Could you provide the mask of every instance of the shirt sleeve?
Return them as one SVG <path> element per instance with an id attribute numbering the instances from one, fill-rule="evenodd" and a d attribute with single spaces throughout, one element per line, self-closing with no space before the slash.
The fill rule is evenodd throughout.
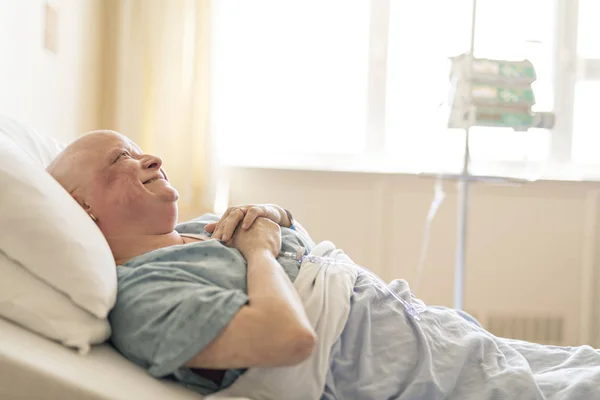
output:
<path id="1" fill-rule="evenodd" d="M 120 274 L 117 302 L 109 317 L 113 331 L 111 340 L 115 347 L 127 357 L 148 370 L 150 374 L 156 377 L 162 377 L 172 374 L 197 354 L 221 332 L 237 313 L 249 301 L 247 296 L 242 290 L 221 288 L 197 280 L 181 271 L 174 269 L 166 270 L 148 265 Z"/>

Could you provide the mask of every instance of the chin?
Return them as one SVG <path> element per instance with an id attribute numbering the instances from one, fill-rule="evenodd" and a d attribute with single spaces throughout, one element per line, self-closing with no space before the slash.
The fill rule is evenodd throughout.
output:
<path id="1" fill-rule="evenodd" d="M 179 194 L 177 190 L 171 187 L 170 187 L 168 191 L 164 191 L 166 192 L 160 197 L 164 200 L 170 202 L 174 202 L 178 201 L 179 197 Z"/>

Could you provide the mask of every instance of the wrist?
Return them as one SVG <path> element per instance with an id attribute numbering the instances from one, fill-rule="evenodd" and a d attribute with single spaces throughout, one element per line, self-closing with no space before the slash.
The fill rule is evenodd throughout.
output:
<path id="1" fill-rule="evenodd" d="M 266 258 L 276 258 L 276 255 L 273 254 L 273 252 L 267 249 L 261 248 L 255 248 L 243 254 L 243 255 L 247 262 L 248 263 L 250 263 L 256 260 L 263 260 Z"/>

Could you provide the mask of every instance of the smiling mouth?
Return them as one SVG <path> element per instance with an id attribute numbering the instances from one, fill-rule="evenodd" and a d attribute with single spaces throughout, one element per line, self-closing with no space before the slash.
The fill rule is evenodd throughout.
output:
<path id="1" fill-rule="evenodd" d="M 163 178 L 156 177 L 154 178 L 152 178 L 142 183 L 145 185 L 161 179 Z"/>

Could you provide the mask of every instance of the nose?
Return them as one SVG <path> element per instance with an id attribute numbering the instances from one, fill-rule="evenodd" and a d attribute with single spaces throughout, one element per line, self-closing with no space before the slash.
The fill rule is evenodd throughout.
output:
<path id="1" fill-rule="evenodd" d="M 148 155 L 144 161 L 143 164 L 144 169 L 159 169 L 162 165 L 162 161 L 160 157 Z"/>

